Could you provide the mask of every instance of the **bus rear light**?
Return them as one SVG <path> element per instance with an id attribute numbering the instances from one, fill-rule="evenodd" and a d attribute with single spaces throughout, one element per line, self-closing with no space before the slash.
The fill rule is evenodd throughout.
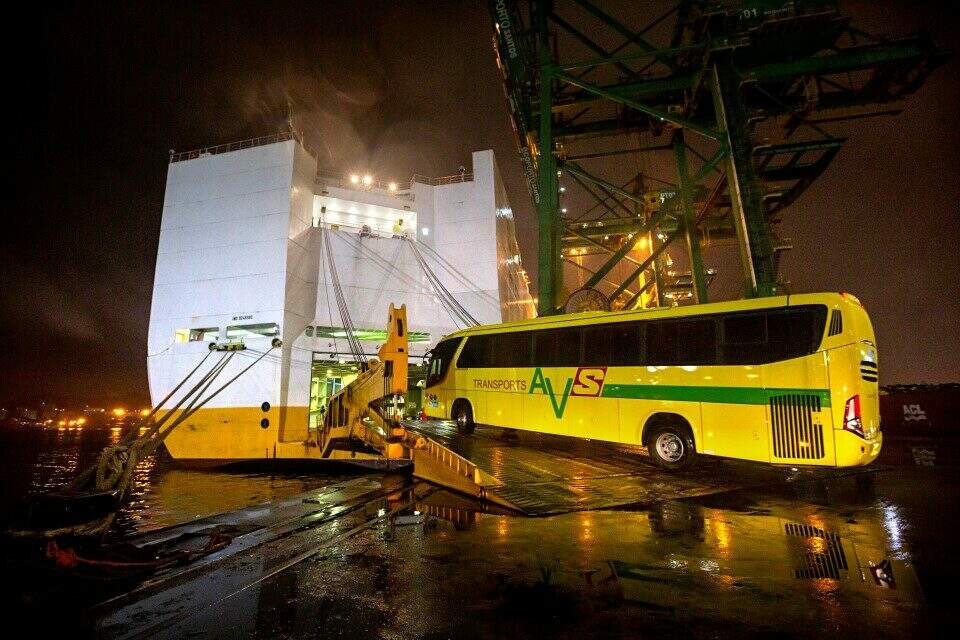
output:
<path id="1" fill-rule="evenodd" d="M 862 425 L 860 395 L 856 395 L 847 400 L 845 407 L 844 420 L 843 428 L 857 435 L 862 438 L 865 437 Z"/>
<path id="2" fill-rule="evenodd" d="M 843 300 L 852 302 L 863 308 L 865 308 L 862 302 L 857 297 L 852 294 L 845 292 L 840 292 L 840 295 Z"/>

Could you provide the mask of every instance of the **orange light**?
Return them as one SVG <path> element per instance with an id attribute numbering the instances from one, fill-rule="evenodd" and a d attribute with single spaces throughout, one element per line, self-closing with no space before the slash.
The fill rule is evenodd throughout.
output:
<path id="1" fill-rule="evenodd" d="M 140 410 L 140 415 L 144 417 L 148 416 L 150 413 L 150 409 L 145 409 L 147 408 Z"/>
<path id="2" fill-rule="evenodd" d="M 76 424 L 81 426 L 85 424 L 86 424 L 87 420 L 86 418 L 81 417 L 76 420 Z"/>
<path id="3" fill-rule="evenodd" d="M 65 420 L 61 420 L 59 421 L 58 422 L 58 426 L 62 426 L 66 425 L 66 421 Z"/>
<path id="4" fill-rule="evenodd" d="M 119 408 L 114 408 L 112 411 L 113 415 L 117 417 L 122 417 L 126 415 L 126 410 L 123 408 L 121 408 L 117 407 Z"/>

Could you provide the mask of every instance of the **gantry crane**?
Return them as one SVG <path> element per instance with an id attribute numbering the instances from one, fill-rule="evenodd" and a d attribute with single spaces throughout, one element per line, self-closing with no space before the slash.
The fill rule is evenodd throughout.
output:
<path id="1" fill-rule="evenodd" d="M 528 188 L 537 211 L 539 227 L 538 266 L 538 310 L 542 316 L 562 311 L 563 261 L 592 254 L 596 269 L 591 269 L 582 289 L 618 309 L 661 304 L 680 294 L 696 302 L 706 302 L 711 269 L 705 268 L 701 248 L 706 242 L 735 244 L 739 251 L 744 297 L 775 295 L 779 289 L 778 256 L 788 245 L 775 231 L 786 208 L 827 168 L 845 141 L 825 130 L 826 123 L 901 112 L 903 98 L 917 90 L 947 55 L 922 34 L 893 39 L 874 37 L 854 27 L 834 0 L 684 0 L 645 22 L 642 14 L 652 3 L 637 3 L 635 9 L 615 11 L 590 0 L 488 0 L 496 31 L 494 41 Z M 677 273 L 666 264 L 666 249 L 681 240 L 690 272 Z M 669 168 L 672 175 L 658 180 L 649 167 Z"/>

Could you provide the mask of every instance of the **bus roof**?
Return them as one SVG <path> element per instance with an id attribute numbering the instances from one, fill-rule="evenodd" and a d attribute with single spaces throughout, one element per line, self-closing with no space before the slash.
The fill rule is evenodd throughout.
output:
<path id="1" fill-rule="evenodd" d="M 595 311 L 542 317 L 506 323 L 484 325 L 460 330 L 443 337 L 447 338 L 515 330 L 525 330 L 555 327 L 575 326 L 617 322 L 636 319 L 651 319 L 695 316 L 727 312 L 784 307 L 798 305 L 822 304 L 832 308 L 844 302 L 851 302 L 861 307 L 859 300 L 850 294 L 833 292 L 821 292 L 728 301 L 684 306 L 623 311 Z"/>

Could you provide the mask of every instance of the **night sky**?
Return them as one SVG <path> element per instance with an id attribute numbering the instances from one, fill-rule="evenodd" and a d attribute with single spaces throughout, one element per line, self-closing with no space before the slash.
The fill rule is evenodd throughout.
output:
<path id="1" fill-rule="evenodd" d="M 483 1 L 454 2 L 156 3 L 66 3 L 19 20 L 3 42 L 11 139 L 6 156 L 3 248 L 0 252 L 0 331 L 5 338 L 0 355 L 0 402 L 46 398 L 67 402 L 147 402 L 145 340 L 169 149 L 186 150 L 276 132 L 292 113 L 327 169 L 371 171 L 379 177 L 405 180 L 410 174 L 447 175 L 469 161 L 472 150 L 493 148 L 506 180 L 528 269 L 536 270 L 535 220 L 522 177 L 491 45 L 492 24 Z M 830 129 L 850 140 L 824 176 L 788 211 L 782 231 L 795 245 L 782 264 L 793 291 L 846 290 L 859 294 L 872 316 L 881 350 L 882 383 L 960 381 L 960 133 L 958 65 L 955 59 L 935 72 L 898 117 L 873 119 Z M 917 28 L 928 28 L 939 45 L 957 52 L 958 20 L 949 15 L 949 2 L 843 2 L 856 25 L 870 32 L 901 36 Z M 722 264 L 714 298 L 735 296 L 736 265 Z"/>

